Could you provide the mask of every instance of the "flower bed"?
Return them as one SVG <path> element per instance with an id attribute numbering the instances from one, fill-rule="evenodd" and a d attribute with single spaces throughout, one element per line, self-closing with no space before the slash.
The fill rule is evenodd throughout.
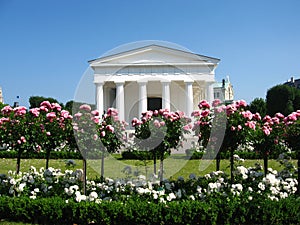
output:
<path id="1" fill-rule="evenodd" d="M 50 168 L 37 170 L 34 166 L 27 172 L 17 174 L 11 171 L 6 175 L 0 175 L 0 200 L 1 204 L 0 211 L 1 219 L 9 219 L 27 221 L 31 222 L 38 218 L 42 221 L 44 217 L 50 218 L 51 224 L 69 221 L 82 221 L 82 225 L 95 220 L 100 224 L 119 224 L 125 221 L 140 221 L 143 225 L 152 220 L 152 224 L 160 224 L 159 221 L 165 221 L 165 223 L 196 224 L 200 221 L 204 221 L 208 224 L 231 223 L 245 223 L 249 220 L 266 224 L 266 218 L 271 219 L 278 212 L 282 215 L 280 221 L 294 213 L 295 206 L 299 211 L 300 201 L 296 198 L 297 182 L 290 170 L 276 171 L 269 168 L 269 172 L 265 177 L 260 166 L 246 168 L 242 166 L 237 166 L 235 171 L 235 182 L 231 183 L 226 174 L 221 171 L 212 172 L 202 177 L 197 177 L 191 174 L 189 179 L 178 178 L 178 180 L 165 180 L 161 184 L 157 176 L 153 176 L 148 179 L 142 175 L 133 178 L 94 180 L 87 180 L 86 195 L 83 194 L 82 188 L 83 170 L 67 170 L 63 172 L 59 169 Z M 271 209 L 266 216 L 265 207 L 276 206 L 278 210 Z M 156 220 L 150 217 L 150 213 L 141 213 L 150 210 L 157 216 Z M 285 207 L 293 207 L 286 212 L 281 211 Z M 178 214 L 171 214 L 171 209 L 175 210 Z M 249 214 L 256 210 L 255 217 Z"/>

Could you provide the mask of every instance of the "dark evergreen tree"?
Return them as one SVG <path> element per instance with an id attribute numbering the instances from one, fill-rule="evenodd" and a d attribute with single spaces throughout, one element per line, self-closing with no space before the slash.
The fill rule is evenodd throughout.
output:
<path id="1" fill-rule="evenodd" d="M 250 103 L 249 108 L 249 109 L 252 113 L 256 113 L 258 112 L 263 118 L 267 113 L 267 105 L 265 100 L 261 98 L 256 98 Z"/>

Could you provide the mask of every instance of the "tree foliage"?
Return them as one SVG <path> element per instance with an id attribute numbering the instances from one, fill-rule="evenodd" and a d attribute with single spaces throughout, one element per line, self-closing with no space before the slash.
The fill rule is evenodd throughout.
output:
<path id="1" fill-rule="evenodd" d="M 285 115 L 286 116 L 296 110 L 300 108 L 300 90 L 294 87 L 293 87 L 286 85 L 276 85 L 268 90 L 267 93 L 266 99 L 267 107 L 267 114 L 271 116 L 275 116 L 274 115 L 279 112 Z"/>
<path id="2" fill-rule="evenodd" d="M 249 110 L 253 113 L 257 113 L 257 112 L 262 116 L 260 117 L 265 117 L 267 113 L 267 105 L 265 100 L 261 98 L 256 98 L 250 103 L 249 108 Z"/>
<path id="3" fill-rule="evenodd" d="M 51 103 L 57 103 L 59 102 L 55 99 L 51 97 L 36 96 L 32 96 L 29 98 L 30 108 L 36 108 L 40 107 L 40 104 L 45 101 L 49 101 Z"/>

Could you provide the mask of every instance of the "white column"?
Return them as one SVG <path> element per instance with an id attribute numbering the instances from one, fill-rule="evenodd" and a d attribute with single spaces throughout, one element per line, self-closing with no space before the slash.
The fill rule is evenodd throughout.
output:
<path id="1" fill-rule="evenodd" d="M 124 87 L 124 82 L 115 82 L 116 86 L 116 107 L 119 113 L 119 118 L 121 121 L 125 119 L 125 108 Z"/>
<path id="2" fill-rule="evenodd" d="M 161 81 L 162 85 L 162 108 L 165 109 L 170 109 L 170 81 Z"/>
<path id="3" fill-rule="evenodd" d="M 140 117 L 142 113 L 143 112 L 147 111 L 147 85 L 146 87 L 147 82 L 138 82 L 139 86 L 139 114 L 138 116 Z"/>
<path id="4" fill-rule="evenodd" d="M 190 117 L 193 111 L 193 82 L 191 81 L 185 81 L 186 100 L 186 108 L 185 112 L 188 117 Z"/>
<path id="5" fill-rule="evenodd" d="M 102 115 L 104 110 L 104 102 L 103 87 L 104 83 L 95 83 L 96 87 L 96 108 L 99 112 L 101 116 Z"/>
<path id="6" fill-rule="evenodd" d="M 214 82 L 207 82 L 206 85 L 206 100 L 211 104 L 213 102 L 214 98 L 214 91 L 213 86 Z"/>

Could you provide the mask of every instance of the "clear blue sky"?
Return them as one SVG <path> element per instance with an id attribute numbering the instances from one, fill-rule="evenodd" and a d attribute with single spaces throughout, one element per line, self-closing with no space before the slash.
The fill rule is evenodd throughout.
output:
<path id="1" fill-rule="evenodd" d="M 216 79 L 220 81 L 228 74 L 234 86 L 236 99 L 245 99 L 248 103 L 258 96 L 264 98 L 268 89 L 276 84 L 283 83 L 292 76 L 300 79 L 300 1 L 294 0 L 281 1 L 273 0 L 254 0 L 248 1 L 234 0 L 198 0 L 190 1 L 168 0 L 160 1 L 152 0 L 144 1 L 140 0 L 132 1 L 102 1 L 91 0 L 87 1 L 67 0 L 0 0 L 0 85 L 3 90 L 5 103 L 12 104 L 16 100 L 16 96 L 20 96 L 20 104 L 28 106 L 28 97 L 36 95 L 55 98 L 64 103 L 74 98 L 76 88 L 81 78 L 88 67 L 87 61 L 93 59 L 118 46 L 130 42 L 145 40 L 160 40 L 172 42 L 183 46 L 196 53 L 222 59 L 216 72 Z"/>

